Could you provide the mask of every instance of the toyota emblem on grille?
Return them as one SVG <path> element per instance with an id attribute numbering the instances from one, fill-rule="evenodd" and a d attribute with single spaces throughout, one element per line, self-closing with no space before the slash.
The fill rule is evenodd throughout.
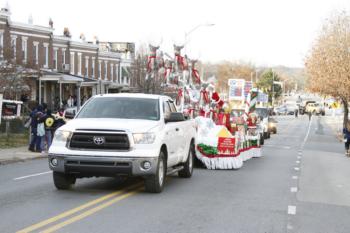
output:
<path id="1" fill-rule="evenodd" d="M 93 142 L 97 145 L 103 145 L 105 142 L 105 138 L 102 136 L 94 136 L 93 138 Z"/>

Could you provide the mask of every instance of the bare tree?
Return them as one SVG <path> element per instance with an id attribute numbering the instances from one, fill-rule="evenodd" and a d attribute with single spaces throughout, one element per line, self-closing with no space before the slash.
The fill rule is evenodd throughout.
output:
<path id="1" fill-rule="evenodd" d="M 350 16 L 344 11 L 342 12 L 334 13 L 324 24 L 322 29 L 309 54 L 306 59 L 306 69 L 308 77 L 308 88 L 312 91 L 325 95 L 329 95 L 341 99 L 344 107 L 344 115 L 343 124 L 346 125 L 348 121 L 348 102 L 350 98 L 350 20 Z"/>

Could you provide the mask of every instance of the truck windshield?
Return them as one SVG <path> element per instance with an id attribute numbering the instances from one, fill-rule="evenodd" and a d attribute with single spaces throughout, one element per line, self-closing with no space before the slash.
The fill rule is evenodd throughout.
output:
<path id="1" fill-rule="evenodd" d="M 88 102 L 81 110 L 76 118 L 109 118 L 132 119 L 157 120 L 161 119 L 160 118 L 159 111 L 159 100 L 157 99 L 133 98 L 123 97 L 104 97 L 100 98 L 95 98 Z"/>

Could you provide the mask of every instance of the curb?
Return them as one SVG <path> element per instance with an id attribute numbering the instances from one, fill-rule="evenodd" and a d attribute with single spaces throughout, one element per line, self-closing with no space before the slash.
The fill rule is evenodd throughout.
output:
<path id="1" fill-rule="evenodd" d="M 21 158 L 19 157 L 15 157 L 7 159 L 0 159 L 0 166 L 3 165 L 11 164 L 15 163 L 28 161 L 30 160 L 43 159 L 48 158 L 48 155 L 47 154 L 43 155 L 39 154 L 41 155 L 39 155 L 28 157 Z"/>

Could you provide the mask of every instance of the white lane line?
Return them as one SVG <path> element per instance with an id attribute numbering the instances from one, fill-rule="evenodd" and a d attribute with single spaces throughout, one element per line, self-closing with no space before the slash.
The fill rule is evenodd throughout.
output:
<path id="1" fill-rule="evenodd" d="M 300 155 L 302 155 L 302 152 L 300 151 L 297 153 Z"/>
<path id="2" fill-rule="evenodd" d="M 306 134 L 302 144 L 301 148 L 304 148 L 305 145 L 309 135 L 310 131 L 313 118 L 311 116 L 311 120 L 309 121 L 309 125 L 308 129 L 307 134 Z"/>
<path id="3" fill-rule="evenodd" d="M 296 206 L 288 206 L 288 214 L 291 215 L 295 215 L 296 213 Z"/>
<path id="4" fill-rule="evenodd" d="M 298 191 L 297 187 L 291 187 L 290 191 L 293 192 L 293 193 Z"/>
<path id="5" fill-rule="evenodd" d="M 300 161 L 298 160 L 295 162 L 298 164 L 300 164 Z"/>
<path id="6" fill-rule="evenodd" d="M 301 156 L 296 156 L 298 157 L 296 158 L 300 160 L 301 158 Z"/>
<path id="7" fill-rule="evenodd" d="M 34 177 L 46 174 L 52 173 L 52 171 L 48 171 L 46 172 L 38 173 L 25 176 L 15 178 L 12 180 L 20 180 L 32 177 Z"/>
<path id="8" fill-rule="evenodd" d="M 297 167 L 294 167 L 295 172 L 296 171 L 299 171 L 301 169 Z"/>
<path id="9" fill-rule="evenodd" d="M 283 146 L 277 145 L 273 145 L 269 144 L 271 145 L 265 144 L 264 147 L 269 147 L 281 149 L 291 149 L 291 147 L 289 146 Z"/>
<path id="10" fill-rule="evenodd" d="M 298 179 L 298 176 L 292 176 L 292 179 L 296 179 L 294 180 Z"/>

